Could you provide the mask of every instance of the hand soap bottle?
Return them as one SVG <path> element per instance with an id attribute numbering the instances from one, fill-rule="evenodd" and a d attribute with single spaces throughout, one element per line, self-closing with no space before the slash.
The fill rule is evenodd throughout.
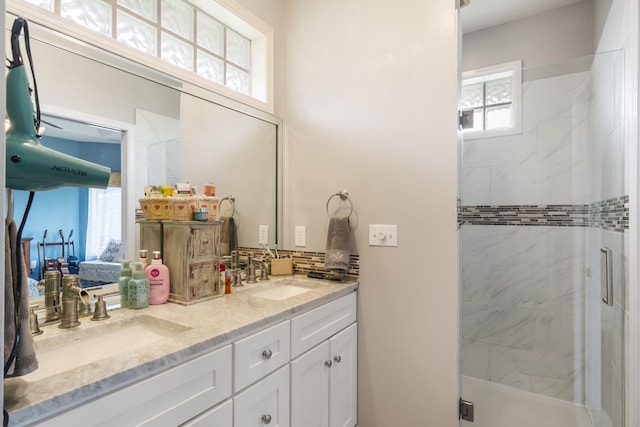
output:
<path id="1" fill-rule="evenodd" d="M 148 250 L 144 249 L 141 249 L 139 253 L 139 261 L 142 265 L 142 269 L 144 270 L 145 269 L 150 265 L 148 261 Z"/>
<path id="2" fill-rule="evenodd" d="M 128 283 L 128 308 L 137 309 L 145 308 L 149 306 L 149 281 L 145 277 L 141 262 L 135 263 L 132 277 Z"/>
<path id="3" fill-rule="evenodd" d="M 156 305 L 159 304 L 163 304 L 168 300 L 170 289 L 170 277 L 168 267 L 162 264 L 162 260 L 160 257 L 160 251 L 153 251 L 154 256 L 149 266 L 144 271 L 145 277 L 149 280 L 150 288 L 150 304 Z"/>
<path id="4" fill-rule="evenodd" d="M 121 308 L 128 308 L 128 287 L 129 281 L 132 277 L 132 271 L 130 267 L 130 261 L 123 260 L 121 261 L 122 265 L 120 273 L 119 282 L 120 304 Z"/>

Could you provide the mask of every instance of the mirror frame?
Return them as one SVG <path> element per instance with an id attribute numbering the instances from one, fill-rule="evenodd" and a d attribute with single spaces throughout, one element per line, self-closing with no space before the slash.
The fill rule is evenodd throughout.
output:
<path id="1" fill-rule="evenodd" d="M 165 71 L 124 56 L 134 50 L 118 43 L 114 40 L 72 24 L 64 22 L 58 17 L 33 5 L 16 3 L 9 1 L 6 6 L 6 17 L 25 17 L 32 25 L 29 29 L 31 38 L 54 47 L 73 53 L 102 64 L 176 90 L 182 93 L 193 96 L 220 106 L 272 124 L 276 126 L 275 169 L 276 178 L 275 205 L 275 245 L 283 242 L 282 234 L 283 214 L 283 156 L 282 119 L 270 113 L 217 92 L 212 88 L 196 82 L 181 80 L 179 75 L 170 75 Z M 124 188 L 122 202 L 122 238 L 125 243 L 126 257 L 130 258 L 134 257 L 136 244 L 136 228 L 135 211 L 137 204 L 134 191 L 128 189 L 135 189 L 135 173 L 129 173 L 135 162 L 135 124 L 120 122 L 73 111 L 48 104 L 41 104 L 41 110 L 50 114 L 65 117 L 74 117 L 81 121 L 99 124 L 123 130 L 121 154 L 122 184 Z M 4 31 L 10 31 L 10 22 L 7 18 Z M 159 59 L 150 57 L 150 63 L 156 63 Z"/>

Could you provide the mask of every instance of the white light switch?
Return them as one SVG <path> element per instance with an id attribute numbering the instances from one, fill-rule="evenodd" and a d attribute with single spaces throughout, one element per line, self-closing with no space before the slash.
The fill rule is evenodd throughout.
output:
<path id="1" fill-rule="evenodd" d="M 259 244 L 264 245 L 268 245 L 268 236 L 269 232 L 268 229 L 268 225 L 260 225 L 259 228 Z"/>
<path id="2" fill-rule="evenodd" d="M 369 224 L 369 246 L 384 246 L 397 247 L 397 225 L 391 225 Z"/>
<path id="3" fill-rule="evenodd" d="M 306 227 L 304 226 L 295 226 L 295 246 L 298 247 L 305 247 L 306 245 Z"/>

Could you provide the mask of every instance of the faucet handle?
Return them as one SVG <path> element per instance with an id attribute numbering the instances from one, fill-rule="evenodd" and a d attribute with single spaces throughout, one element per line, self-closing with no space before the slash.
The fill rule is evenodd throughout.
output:
<path id="1" fill-rule="evenodd" d="M 29 318 L 30 322 L 30 330 L 32 335 L 35 336 L 42 334 L 43 332 L 39 327 L 38 319 L 35 310 L 39 308 L 38 304 L 34 304 L 29 306 L 30 310 Z"/>

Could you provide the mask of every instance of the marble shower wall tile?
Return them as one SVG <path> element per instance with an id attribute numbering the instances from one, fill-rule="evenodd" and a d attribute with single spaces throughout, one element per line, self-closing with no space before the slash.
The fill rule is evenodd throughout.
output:
<path id="1" fill-rule="evenodd" d="M 504 384 L 561 398 L 574 399 L 574 384 L 575 366 L 583 367 L 584 353 L 582 320 L 584 270 L 583 253 L 585 227 L 539 227 L 483 226 L 463 225 L 462 230 L 462 283 L 463 371 L 477 375 L 484 374 L 487 364 L 485 357 L 490 348 L 490 379 Z M 561 361 L 562 371 L 552 370 L 545 373 L 542 365 L 554 365 L 548 361 Z"/>

